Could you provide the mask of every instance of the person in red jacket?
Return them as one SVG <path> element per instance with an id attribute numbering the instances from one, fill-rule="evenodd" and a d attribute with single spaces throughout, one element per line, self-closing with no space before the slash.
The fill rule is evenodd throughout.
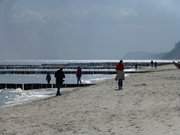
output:
<path id="1" fill-rule="evenodd" d="M 124 67 L 123 60 L 119 60 L 121 61 L 116 65 L 116 73 L 117 71 L 116 78 L 115 78 L 118 82 L 118 88 L 120 91 L 123 87 L 123 80 L 125 79 L 124 74 Z"/>

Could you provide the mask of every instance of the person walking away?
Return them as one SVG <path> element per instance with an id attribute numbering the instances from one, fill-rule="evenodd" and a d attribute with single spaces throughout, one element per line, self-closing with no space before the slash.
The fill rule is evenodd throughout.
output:
<path id="1" fill-rule="evenodd" d="M 61 94 L 60 89 L 62 86 L 64 81 L 65 75 L 63 71 L 63 68 L 61 68 L 55 72 L 56 83 L 57 91 L 56 96 L 60 96 Z"/>
<path id="2" fill-rule="evenodd" d="M 155 69 L 157 69 L 158 63 L 156 61 L 154 64 Z"/>
<path id="3" fill-rule="evenodd" d="M 138 68 L 138 64 L 136 62 L 135 66 L 135 70 L 139 69 Z"/>
<path id="4" fill-rule="evenodd" d="M 81 67 L 78 67 L 76 72 L 77 84 L 78 85 L 82 83 L 81 81 L 82 71 Z"/>
<path id="5" fill-rule="evenodd" d="M 123 87 L 123 81 L 125 78 L 124 71 L 124 67 L 123 60 L 119 60 L 121 61 L 116 65 L 116 71 L 117 75 L 116 73 L 116 79 L 118 82 L 118 88 L 120 91 Z"/>
<path id="6" fill-rule="evenodd" d="M 50 84 L 51 78 L 51 77 L 50 73 L 47 73 L 46 78 L 47 83 Z"/>
<path id="7" fill-rule="evenodd" d="M 153 60 L 151 60 L 150 64 L 153 69 L 154 64 Z"/>

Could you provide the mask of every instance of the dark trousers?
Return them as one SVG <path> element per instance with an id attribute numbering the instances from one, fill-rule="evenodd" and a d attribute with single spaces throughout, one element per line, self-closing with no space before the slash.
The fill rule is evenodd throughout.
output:
<path id="1" fill-rule="evenodd" d="M 61 95 L 60 90 L 60 88 L 57 88 L 57 91 L 56 96 L 60 96 Z"/>
<path id="2" fill-rule="evenodd" d="M 122 89 L 123 85 L 123 81 L 124 80 L 120 79 L 118 81 L 118 86 L 119 90 Z"/>
<path id="3" fill-rule="evenodd" d="M 58 84 L 56 84 L 57 90 L 56 96 L 60 96 L 61 95 L 60 88 L 62 87 L 62 83 Z"/>
<path id="4" fill-rule="evenodd" d="M 77 84 L 81 84 L 81 77 L 77 77 Z"/>

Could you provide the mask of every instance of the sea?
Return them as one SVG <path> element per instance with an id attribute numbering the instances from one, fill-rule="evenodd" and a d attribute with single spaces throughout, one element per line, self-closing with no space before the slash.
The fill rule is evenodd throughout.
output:
<path id="1" fill-rule="evenodd" d="M 16 89 L 0 89 L 0 108 L 21 104 L 34 101 L 34 100 L 38 100 L 51 97 L 55 95 L 56 93 L 56 89 L 48 88 L 49 89 L 31 90 L 26 91 L 19 88 Z M 0 60 L 0 65 L 29 65 L 50 64 L 58 64 L 77 63 L 91 63 L 112 62 L 119 62 L 119 60 Z M 23 83 L 21 84 L 28 83 L 46 83 L 46 75 L 42 74 L 0 74 L 0 82 L 3 83 Z M 96 83 L 103 80 L 110 79 L 114 78 L 116 76 L 113 74 L 86 74 L 82 76 L 82 83 L 88 83 L 88 84 L 92 83 Z M 65 79 L 65 83 L 76 83 L 76 76 L 72 74 L 67 74 Z M 124 62 L 150 62 L 150 60 L 127 60 Z M 51 74 L 51 84 L 55 83 L 55 79 L 53 74 Z M 173 62 L 171 61 L 157 61 L 160 62 Z M 132 68 L 133 69 L 124 69 L 127 70 L 136 70 Z M 63 91 L 65 91 L 65 88 L 63 88 Z"/>

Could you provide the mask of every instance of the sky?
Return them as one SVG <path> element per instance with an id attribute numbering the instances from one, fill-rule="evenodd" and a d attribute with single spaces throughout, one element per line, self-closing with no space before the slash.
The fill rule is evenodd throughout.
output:
<path id="1" fill-rule="evenodd" d="M 0 0 L 0 60 L 9 59 L 70 59 L 119 59 L 128 53 L 138 51 L 158 53 L 161 52 L 166 52 L 172 49 L 176 42 L 180 41 L 180 24 L 180 8 L 178 7 L 180 0 L 112 0 Z"/>

